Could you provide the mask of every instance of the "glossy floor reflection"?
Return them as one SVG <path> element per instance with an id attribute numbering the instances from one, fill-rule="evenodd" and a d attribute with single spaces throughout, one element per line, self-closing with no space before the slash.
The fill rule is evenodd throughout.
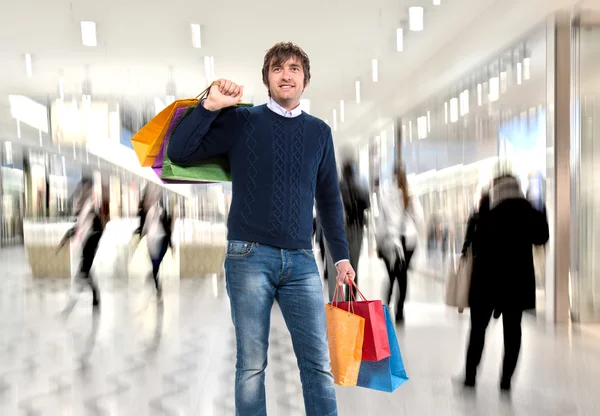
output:
<path id="1" fill-rule="evenodd" d="M 22 249 L 0 250 L 0 415 L 232 415 L 235 345 L 223 279 L 213 276 L 167 282 L 163 305 L 157 302 L 150 284 L 143 279 L 147 265 L 135 264 L 131 277 L 115 276 L 101 278 L 102 308 L 97 314 L 92 313 L 90 293 L 84 293 L 69 315 L 61 314 L 70 299 L 68 280 L 46 279 L 31 280 Z M 526 318 L 522 356 L 512 399 L 503 399 L 497 390 L 497 376 L 502 352 L 501 325 L 495 322 L 491 324 L 478 392 L 466 395 L 451 379 L 460 373 L 469 315 L 459 315 L 441 305 L 443 287 L 426 277 L 412 275 L 405 325 L 397 331 L 410 381 L 392 395 L 356 388 L 338 388 L 340 415 L 594 415 L 600 405 L 596 378 L 600 371 L 600 340 L 594 327 L 579 331 L 548 327 L 530 316 Z M 298 372 L 288 333 L 279 312 L 275 307 L 267 381 L 269 415 L 304 415 Z M 385 288 L 385 276 L 378 260 L 365 255 L 360 271 L 365 277 L 361 286 L 368 297 L 378 297 Z"/>

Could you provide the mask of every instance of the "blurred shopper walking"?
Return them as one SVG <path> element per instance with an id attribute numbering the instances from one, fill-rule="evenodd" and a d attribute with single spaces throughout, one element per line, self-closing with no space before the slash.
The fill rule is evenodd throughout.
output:
<path id="1" fill-rule="evenodd" d="M 474 237 L 469 238 L 474 244 L 475 253 L 469 300 L 471 311 L 471 329 L 466 359 L 465 386 L 474 387 L 476 382 L 477 369 L 480 363 L 484 347 L 486 329 L 493 314 L 497 317 L 502 314 L 504 335 L 504 357 L 499 387 L 504 391 L 510 391 L 512 378 L 516 368 L 521 344 L 521 322 L 523 311 L 536 308 L 535 278 L 532 245 L 544 245 L 549 239 L 549 230 L 544 207 L 534 208 L 521 191 L 519 181 L 511 174 L 502 174 L 494 178 L 488 198 L 484 196 L 478 215 Z"/>
<path id="2" fill-rule="evenodd" d="M 377 221 L 376 239 L 378 255 L 385 263 L 390 281 L 390 285 L 387 298 L 387 304 L 391 302 L 394 283 L 398 281 L 399 293 L 395 311 L 397 323 L 404 321 L 404 305 L 407 294 L 408 282 L 408 272 L 412 258 L 420 238 L 424 235 L 425 229 L 423 209 L 419 199 L 410 193 L 405 171 L 401 169 L 396 172 L 392 181 L 386 184 L 380 184 L 380 190 L 378 197 L 379 215 Z"/>
<path id="3" fill-rule="evenodd" d="M 81 253 L 79 272 L 75 279 L 74 284 L 76 291 L 80 291 L 83 286 L 89 286 L 92 291 L 94 308 L 100 305 L 100 292 L 96 281 L 91 271 L 95 256 L 105 227 L 109 219 L 109 211 L 108 196 L 103 197 L 101 201 L 97 201 L 93 188 L 93 184 L 91 178 L 84 178 L 76 191 L 78 197 L 74 198 L 74 212 L 77 217 L 76 224 L 65 235 L 55 250 L 57 251 L 67 243 L 76 244 L 75 248 Z M 75 305 L 77 298 L 73 296 L 69 305 L 65 311 L 70 311 Z"/>
<path id="4" fill-rule="evenodd" d="M 350 261 L 352 266 L 356 273 L 355 281 L 358 285 L 358 268 L 364 237 L 364 228 L 367 222 L 366 212 L 370 207 L 370 199 L 368 189 L 360 184 L 359 179 L 356 174 L 355 164 L 351 161 L 346 161 L 343 166 L 342 171 L 342 180 L 340 184 L 340 188 L 344 210 L 346 230 L 350 253 Z M 336 282 L 330 278 L 329 283 L 330 298 L 334 290 Z M 351 287 L 350 289 L 356 297 L 356 287 Z M 348 294 L 348 300 L 352 299 Z"/>
<path id="5" fill-rule="evenodd" d="M 138 213 L 140 220 L 140 225 L 133 234 L 139 234 L 140 238 L 146 236 L 147 245 L 152 264 L 152 275 L 157 293 L 157 299 L 162 301 L 162 285 L 158 277 L 160 266 L 169 247 L 173 250 L 172 239 L 172 233 L 174 216 L 169 215 L 164 205 L 162 188 L 154 184 L 149 184 L 146 189 L 140 202 Z"/>

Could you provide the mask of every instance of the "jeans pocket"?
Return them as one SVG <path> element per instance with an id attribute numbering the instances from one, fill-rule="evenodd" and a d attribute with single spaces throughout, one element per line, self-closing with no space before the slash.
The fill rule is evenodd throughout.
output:
<path id="1" fill-rule="evenodd" d="M 315 255 L 313 250 L 312 249 L 306 250 L 308 249 L 301 249 L 301 252 L 307 257 L 311 259 L 315 259 Z"/>
<path id="2" fill-rule="evenodd" d="M 228 243 L 226 256 L 229 258 L 245 258 L 251 255 L 256 245 L 257 244 L 249 242 L 243 241 L 229 241 Z"/>

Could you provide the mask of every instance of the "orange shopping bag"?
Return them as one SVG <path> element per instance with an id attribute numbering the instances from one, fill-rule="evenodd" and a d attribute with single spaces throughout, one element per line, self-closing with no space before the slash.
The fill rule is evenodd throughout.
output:
<path id="1" fill-rule="evenodd" d="M 131 138 L 131 143 L 142 167 L 152 167 L 159 152 L 167 131 L 168 131 L 170 123 L 178 108 L 198 105 L 200 101 L 208 97 L 210 89 L 213 85 L 219 85 L 220 81 L 213 81 L 209 87 L 208 87 L 194 99 L 177 100 L 168 106 L 153 118 Z"/>
<path id="2" fill-rule="evenodd" d="M 341 386 L 356 386 L 362 358 L 362 351 L 364 336 L 365 319 L 352 313 L 352 304 L 350 303 L 347 310 L 341 309 L 331 304 L 326 304 L 326 313 L 329 347 L 332 371 L 335 383 Z M 336 301 L 339 285 L 336 285 L 334 296 L 334 304 Z"/>
<path id="3" fill-rule="evenodd" d="M 169 126 L 171 120 L 174 115 L 177 108 L 184 107 L 188 107 L 192 105 L 197 105 L 199 99 L 188 99 L 184 100 L 178 100 L 169 105 L 153 118 L 131 138 L 131 143 L 138 158 L 141 166 L 152 166 L 159 152 L 161 145 Z"/>

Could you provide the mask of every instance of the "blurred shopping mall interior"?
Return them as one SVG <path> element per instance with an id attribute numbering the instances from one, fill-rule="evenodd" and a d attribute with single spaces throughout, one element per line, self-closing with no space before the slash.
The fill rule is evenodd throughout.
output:
<path id="1" fill-rule="evenodd" d="M 243 100 L 256 106 L 269 100 L 261 75 L 264 53 L 278 41 L 294 41 L 310 56 L 312 79 L 301 100 L 302 110 L 323 120 L 332 128 L 338 163 L 353 159 L 361 182 L 375 199 L 375 185 L 390 182 L 397 167 L 404 167 L 411 191 L 423 205 L 426 229 L 419 240 L 410 271 L 405 323 L 396 329 L 409 381 L 391 394 L 354 387 L 336 387 L 340 415 L 596 415 L 600 406 L 597 385 L 600 365 L 600 72 L 600 0 L 308 0 L 286 3 L 272 0 L 172 1 L 0 0 L 0 415 L 234 415 L 235 340 L 223 270 L 232 184 L 163 183 L 150 167 L 141 167 L 130 140 L 135 133 L 175 100 L 195 97 L 215 79 L 226 78 L 245 86 Z M 469 310 L 461 314 L 443 303 L 449 271 L 459 260 L 469 217 L 498 165 L 509 166 L 526 188 L 530 175 L 541 175 L 551 238 L 536 266 L 537 309 L 523 317 L 523 347 L 511 397 L 499 394 L 497 377 L 503 348 L 501 322 L 491 321 L 477 392 L 468 394 L 460 386 L 469 326 Z M 73 250 L 55 248 L 75 222 L 74 199 L 83 178 L 91 178 L 96 199 L 108 202 L 109 216 L 92 269 L 102 294 L 101 310 L 91 309 L 91 293 L 83 290 L 71 304 L 79 259 Z M 274 308 L 266 382 L 269 415 L 304 415 L 301 384 L 289 334 L 280 313 Z M 165 290 L 160 303 L 148 276 L 153 268 L 145 245 L 132 243 L 142 192 L 150 182 L 162 187 L 165 210 L 176 216 L 172 243 L 159 272 Z M 383 263 L 377 256 L 373 225 L 378 211 L 376 202 L 369 211 L 359 270 L 360 286 L 367 298 L 384 299 L 390 283 Z"/>

